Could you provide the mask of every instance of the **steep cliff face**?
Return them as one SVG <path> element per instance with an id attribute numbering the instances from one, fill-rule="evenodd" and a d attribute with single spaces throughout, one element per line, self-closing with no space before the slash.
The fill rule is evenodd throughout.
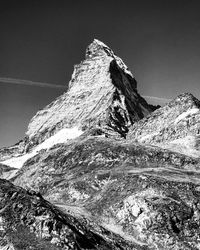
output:
<path id="1" fill-rule="evenodd" d="M 98 40 L 95 40 L 87 47 L 85 60 L 78 65 L 75 66 L 72 78 L 69 84 L 69 90 L 45 108 L 37 113 L 33 118 L 30 123 L 26 134 L 32 143 L 39 143 L 64 128 L 77 128 L 81 131 L 92 129 L 93 133 L 104 134 L 107 136 L 116 136 L 125 137 L 131 124 L 149 114 L 154 109 L 137 93 L 137 84 L 131 73 L 121 59 L 115 55 L 111 49 Z"/>
<path id="2" fill-rule="evenodd" d="M 128 139 L 133 141 L 135 140 L 142 143 L 157 145 L 186 154 L 197 157 L 200 157 L 199 147 L 200 119 L 200 101 L 191 94 L 186 93 L 180 95 L 176 98 L 163 107 L 157 110 L 150 115 L 136 123 L 132 126 L 127 137 Z"/>

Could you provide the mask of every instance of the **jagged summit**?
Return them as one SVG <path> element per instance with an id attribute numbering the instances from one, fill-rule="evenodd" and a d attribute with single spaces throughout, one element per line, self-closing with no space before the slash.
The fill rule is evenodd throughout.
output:
<path id="1" fill-rule="evenodd" d="M 92 43 L 89 44 L 86 50 L 86 57 L 90 57 L 95 56 L 99 54 L 101 53 L 99 52 L 106 52 L 107 50 L 107 54 L 110 56 L 113 56 L 114 53 L 113 52 L 106 44 L 97 39 L 94 39 Z"/>
<path id="2" fill-rule="evenodd" d="M 106 55 L 114 58 L 115 56 L 114 52 L 104 43 L 97 39 L 94 39 L 92 43 L 89 44 L 86 50 L 86 58 L 90 58 L 94 56 L 94 57 L 97 56 L 102 56 L 106 54 Z"/>
<path id="3" fill-rule="evenodd" d="M 94 39 L 92 43 L 90 44 L 89 45 L 86 50 L 86 58 L 96 57 L 101 56 L 106 56 L 110 57 L 115 60 L 116 60 L 119 66 L 128 74 L 132 77 L 133 77 L 132 73 L 131 72 L 126 65 L 122 60 L 122 59 L 115 55 L 115 54 L 112 49 L 111 49 L 104 43 L 97 39 Z"/>
<path id="4" fill-rule="evenodd" d="M 172 107 L 170 106 L 179 105 L 187 105 L 188 107 L 191 106 L 196 106 L 200 107 L 200 102 L 193 94 L 189 93 L 183 93 L 179 95 L 174 99 L 169 102 L 170 103 L 166 105 L 166 107 L 168 106 Z"/>
<path id="5" fill-rule="evenodd" d="M 82 131 L 92 129 L 101 134 L 108 136 L 115 134 L 125 137 L 131 124 L 149 114 L 154 109 L 137 93 L 137 83 L 128 68 L 119 57 L 117 57 L 111 49 L 102 42 L 96 39 L 88 46 L 86 53 L 86 59 L 74 67 L 74 71 L 69 86 L 69 90 L 45 108 L 37 113 L 30 122 L 27 133 L 28 138 L 35 144 L 43 141 L 56 133 L 60 130 L 65 128 L 70 129 L 75 127 Z"/>

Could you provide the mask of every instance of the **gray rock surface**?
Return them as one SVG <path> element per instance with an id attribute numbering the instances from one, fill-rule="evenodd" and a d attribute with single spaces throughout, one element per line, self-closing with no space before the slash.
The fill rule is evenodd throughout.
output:
<path id="1" fill-rule="evenodd" d="M 128 140 L 137 141 L 141 143 L 156 145 L 164 148 L 168 148 L 175 151 L 197 157 L 200 157 L 199 146 L 200 122 L 200 101 L 191 94 L 186 93 L 180 95 L 176 98 L 167 104 L 163 107 L 158 109 L 154 112 L 138 122 L 133 125 L 130 130 L 127 137 Z"/>

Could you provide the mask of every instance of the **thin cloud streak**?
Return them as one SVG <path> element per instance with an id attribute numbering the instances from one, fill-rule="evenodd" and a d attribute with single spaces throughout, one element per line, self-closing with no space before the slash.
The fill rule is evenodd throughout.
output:
<path id="1" fill-rule="evenodd" d="M 63 89 L 67 89 L 67 86 L 54 84 L 47 83 L 35 82 L 28 80 L 17 79 L 11 78 L 0 78 L 0 85 L 1 83 L 6 84 L 4 83 L 10 84 L 25 85 L 30 86 L 34 86 L 46 88 L 54 88 Z"/>
<path id="2" fill-rule="evenodd" d="M 152 96 L 142 96 L 145 98 L 150 99 L 154 99 L 158 101 L 167 102 L 171 101 L 172 99 L 165 98 L 161 98 Z"/>
<path id="3" fill-rule="evenodd" d="M 1 83 L 6 84 L 4 83 L 13 84 L 22 85 L 33 86 L 47 88 L 54 88 L 63 89 L 67 89 L 67 86 L 54 84 L 38 82 L 34 82 L 29 80 L 16 79 L 12 78 L 8 78 L 0 77 L 0 85 Z M 151 96 L 142 96 L 147 99 L 151 99 L 160 102 L 168 102 L 172 100 L 172 99 L 163 98 Z"/>

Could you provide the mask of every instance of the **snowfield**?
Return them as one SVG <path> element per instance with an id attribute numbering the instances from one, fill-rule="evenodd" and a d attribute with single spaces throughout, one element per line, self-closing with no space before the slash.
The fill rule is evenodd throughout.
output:
<path id="1" fill-rule="evenodd" d="M 73 139 L 80 136 L 82 133 L 83 135 L 83 131 L 79 130 L 76 126 L 75 128 L 66 128 L 62 129 L 59 131 L 54 135 L 47 139 L 39 145 L 37 146 L 35 150 L 40 151 L 42 149 L 48 149 L 52 147 L 56 144 L 61 143 L 65 143 L 67 140 L 72 139 Z"/>
<path id="2" fill-rule="evenodd" d="M 188 116 L 198 113 L 200 110 L 197 108 L 194 108 L 190 109 L 188 111 L 184 112 L 180 115 L 178 116 L 174 122 L 176 124 L 180 121 L 184 119 Z"/>
<path id="3" fill-rule="evenodd" d="M 1 163 L 7 165 L 11 167 L 18 168 L 18 169 L 22 167 L 25 162 L 29 159 L 38 154 L 39 151 L 43 149 L 49 149 L 55 145 L 60 143 L 64 143 L 71 139 L 77 138 L 78 137 L 83 134 L 83 131 L 80 130 L 76 127 L 72 128 L 66 128 L 62 129 L 59 131 L 54 135 L 47 139 L 36 147 L 33 151 L 24 155 L 18 157 L 14 157 L 4 161 L 0 162 Z"/>
<path id="4" fill-rule="evenodd" d="M 164 148 L 180 153 L 197 158 L 199 158 L 200 156 L 200 152 L 199 148 L 200 140 L 197 136 L 191 135 L 189 135 L 183 138 L 180 138 L 172 141 L 166 145 L 163 146 Z"/>

